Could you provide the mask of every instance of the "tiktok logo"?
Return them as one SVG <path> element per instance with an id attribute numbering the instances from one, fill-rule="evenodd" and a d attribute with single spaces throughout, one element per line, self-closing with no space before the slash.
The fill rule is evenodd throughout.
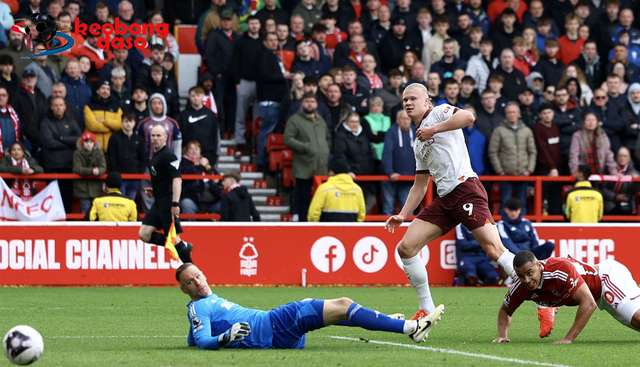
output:
<path id="1" fill-rule="evenodd" d="M 386 264 L 388 256 L 386 244 L 377 237 L 369 236 L 361 239 L 355 244 L 352 255 L 355 265 L 364 272 L 369 273 L 375 273 L 382 269 Z"/>
<path id="2" fill-rule="evenodd" d="M 314 266 L 320 271 L 324 273 L 332 273 L 338 271 L 344 264 L 346 256 L 345 248 L 341 241 L 334 237 L 330 236 L 326 236 L 317 240 L 313 245 L 311 249 L 311 259 Z"/>

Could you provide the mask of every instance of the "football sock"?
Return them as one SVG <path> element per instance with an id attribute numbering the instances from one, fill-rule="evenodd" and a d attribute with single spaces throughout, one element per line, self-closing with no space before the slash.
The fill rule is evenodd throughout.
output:
<path id="1" fill-rule="evenodd" d="M 405 323 L 415 323 L 413 319 L 408 321 L 393 319 L 384 314 L 374 310 L 366 308 L 354 302 L 349 307 L 347 311 L 347 319 L 336 324 L 343 326 L 357 326 L 368 330 L 393 332 L 398 333 L 405 333 Z M 414 329 L 412 332 L 416 330 L 414 325 Z"/>
<path id="2" fill-rule="evenodd" d="M 515 255 L 508 250 L 506 250 L 498 257 L 497 262 L 502 268 L 510 277 L 514 277 L 516 275 L 513 266 L 513 260 L 515 256 Z"/>
<path id="3" fill-rule="evenodd" d="M 404 270 L 411 284 L 416 290 L 419 300 L 420 308 L 431 313 L 436 309 L 429 288 L 427 271 L 418 254 L 413 257 L 405 259 L 401 258 Z"/>
<path id="4" fill-rule="evenodd" d="M 165 236 L 159 233 L 154 231 L 155 232 L 152 232 L 149 242 L 149 243 L 154 244 L 160 246 L 164 246 L 166 241 L 166 240 Z"/>

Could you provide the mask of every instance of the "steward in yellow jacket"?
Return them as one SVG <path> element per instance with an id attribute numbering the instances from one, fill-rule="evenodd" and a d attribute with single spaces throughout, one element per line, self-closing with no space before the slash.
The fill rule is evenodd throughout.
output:
<path id="1" fill-rule="evenodd" d="M 114 222 L 137 221 L 137 208 L 134 201 L 122 195 L 119 188 L 121 185 L 121 178 L 119 173 L 115 172 L 110 172 L 106 181 L 106 193 L 102 196 L 95 198 L 91 207 L 89 217 L 90 221 L 105 221 Z"/>
<path id="2" fill-rule="evenodd" d="M 350 175 L 343 172 L 347 172 L 346 166 L 342 168 L 340 163 L 335 163 L 333 170 L 336 174 L 328 179 L 328 181 L 319 186 L 314 195 L 309 208 L 307 220 L 310 222 L 347 222 L 364 221 L 366 212 L 364 197 L 362 189 L 355 183 Z"/>
<path id="3" fill-rule="evenodd" d="M 603 213 L 603 195 L 596 189 L 594 189 L 588 179 L 591 173 L 590 167 L 584 166 L 580 166 L 577 177 L 578 181 L 572 190 L 568 193 L 566 201 L 565 214 L 571 223 L 597 223 L 602 219 Z"/>

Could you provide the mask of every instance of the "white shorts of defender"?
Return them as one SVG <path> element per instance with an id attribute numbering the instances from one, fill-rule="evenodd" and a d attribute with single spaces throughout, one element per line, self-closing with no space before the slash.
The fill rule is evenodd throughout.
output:
<path id="1" fill-rule="evenodd" d="M 633 316 L 640 308 L 640 289 L 626 266 L 614 260 L 606 260 L 598 264 L 598 271 L 600 276 L 602 287 L 600 299 L 598 303 L 598 307 L 605 310 L 621 323 L 630 327 Z"/>

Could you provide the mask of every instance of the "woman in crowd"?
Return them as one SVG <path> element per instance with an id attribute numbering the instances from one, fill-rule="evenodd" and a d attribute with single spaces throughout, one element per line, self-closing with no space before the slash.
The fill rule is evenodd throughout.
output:
<path id="1" fill-rule="evenodd" d="M 573 134 L 570 147 L 569 166 L 572 175 L 576 175 L 580 165 L 589 165 L 593 174 L 617 174 L 618 170 L 613 153 L 610 147 L 610 140 L 605 132 L 599 125 L 599 121 L 595 113 L 589 112 L 585 114 L 582 128 L 577 131 Z"/>
<path id="2" fill-rule="evenodd" d="M 14 174 L 29 175 L 43 173 L 43 169 L 38 163 L 24 147 L 21 143 L 15 142 L 10 147 L 9 154 L 6 154 L 0 163 L 0 172 L 12 173 Z M 34 186 L 34 181 L 27 178 L 21 178 L 8 181 L 7 184 L 15 194 L 19 196 L 23 199 L 27 199 L 35 195 L 37 190 Z"/>

